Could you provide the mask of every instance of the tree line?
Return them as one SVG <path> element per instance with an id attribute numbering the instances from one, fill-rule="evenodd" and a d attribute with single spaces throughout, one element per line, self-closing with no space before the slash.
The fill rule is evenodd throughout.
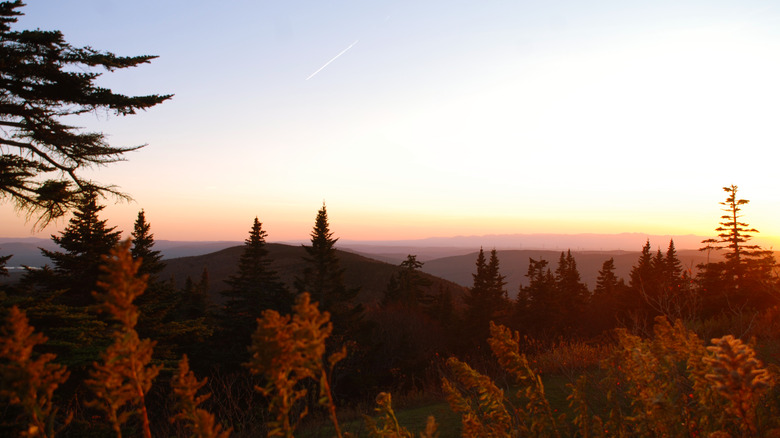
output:
<path id="1" fill-rule="evenodd" d="M 476 259 L 473 283 L 460 302 L 453 303 L 446 293 L 424 292 L 425 280 L 419 275 L 422 264 L 410 255 L 388 287 L 382 306 L 402 306 L 411 311 L 422 310 L 442 325 L 449 341 L 448 350 L 466 356 L 486 352 L 490 321 L 500 323 L 535 341 L 553 342 L 558 339 L 594 339 L 620 326 L 641 333 L 648 334 L 657 316 L 730 329 L 739 320 L 747 324 L 756 313 L 778 304 L 779 294 L 777 268 L 773 253 L 749 242 L 756 231 L 743 218 L 742 208 L 749 201 L 737 197 L 738 186 L 723 187 L 727 199 L 721 203 L 724 214 L 716 230 L 719 236 L 703 241 L 701 251 L 722 252 L 722 258 L 698 265 L 695 271 L 683 267 L 672 239 L 665 250 L 652 250 L 649 240 L 643 247 L 627 279 L 617 277 L 613 258 L 604 261 L 592 291 L 581 279 L 576 260 L 570 250 L 562 253 L 554 266 L 547 260 L 530 258 L 526 274 L 527 285 L 521 285 L 514 298 L 510 299 L 497 251 L 480 249 Z"/>

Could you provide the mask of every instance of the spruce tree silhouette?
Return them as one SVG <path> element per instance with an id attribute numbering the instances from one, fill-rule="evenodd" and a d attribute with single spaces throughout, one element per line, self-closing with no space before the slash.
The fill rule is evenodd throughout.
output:
<path id="1" fill-rule="evenodd" d="M 334 238 L 329 226 L 326 207 L 324 203 L 317 214 L 314 227 L 311 233 L 311 246 L 304 246 L 307 255 L 304 259 L 306 263 L 302 276 L 295 279 L 295 287 L 299 293 L 308 292 L 311 296 L 312 300 L 318 302 L 320 309 L 329 312 L 334 326 L 334 335 L 341 335 L 357 329 L 358 324 L 362 317 L 363 309 L 362 305 L 354 302 L 360 290 L 356 288 L 347 288 L 343 280 L 344 272 L 334 246 L 338 239 Z"/>

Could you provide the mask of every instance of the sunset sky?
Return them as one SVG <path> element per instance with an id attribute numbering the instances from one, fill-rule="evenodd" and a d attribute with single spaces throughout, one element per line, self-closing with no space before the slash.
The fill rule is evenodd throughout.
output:
<path id="1" fill-rule="evenodd" d="M 174 93 L 174 99 L 136 116 L 88 115 L 74 123 L 107 133 L 113 146 L 149 144 L 124 162 L 89 173 L 98 181 L 115 184 L 135 198 L 135 203 L 108 206 L 103 217 L 127 232 L 142 207 L 158 240 L 244 240 L 256 215 L 274 242 L 306 239 L 323 200 L 327 204 L 332 232 L 344 239 L 406 239 L 440 236 L 518 233 L 583 233 L 714 234 L 725 194 L 720 187 L 737 183 L 741 197 L 751 199 L 744 216 L 776 250 L 780 242 L 780 3 L 751 1 L 569 1 L 203 1 L 29 0 L 17 28 L 60 29 L 70 43 L 125 55 L 158 54 L 151 64 L 102 76 L 99 83 L 126 94 Z M 36 234 L 8 202 L 0 205 L 1 237 L 47 236 L 64 228 L 66 219 Z"/>

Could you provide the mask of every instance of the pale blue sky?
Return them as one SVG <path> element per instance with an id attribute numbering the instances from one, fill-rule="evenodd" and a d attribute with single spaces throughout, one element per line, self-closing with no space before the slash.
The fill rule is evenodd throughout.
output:
<path id="1" fill-rule="evenodd" d="M 562 232 L 643 232 L 655 234 L 709 234 L 717 225 L 723 185 L 738 184 L 750 202 L 746 218 L 767 236 L 780 236 L 780 181 L 777 177 L 780 103 L 780 6 L 771 2 L 581 2 L 460 1 L 414 2 L 343 1 L 327 2 L 30 0 L 19 27 L 62 30 L 69 42 L 125 55 L 159 54 L 149 66 L 104 75 L 100 83 L 125 93 L 176 93 L 173 100 L 142 114 L 126 118 L 86 116 L 78 124 L 106 132 L 116 145 L 149 143 L 146 149 L 128 156 L 129 161 L 96 171 L 95 179 L 120 185 L 137 203 L 108 207 L 112 222 L 127 231 L 139 208 L 144 208 L 158 239 L 243 240 L 254 216 L 259 216 L 272 240 L 306 239 L 321 201 L 326 200 L 333 230 L 346 239 L 369 239 L 505 233 Z M 30 236 L 30 227 L 6 203 L 0 209 L 4 235 Z M 45 236 L 65 226 L 63 222 L 44 231 Z M 320 68 L 350 46 L 347 51 L 317 73 Z"/>

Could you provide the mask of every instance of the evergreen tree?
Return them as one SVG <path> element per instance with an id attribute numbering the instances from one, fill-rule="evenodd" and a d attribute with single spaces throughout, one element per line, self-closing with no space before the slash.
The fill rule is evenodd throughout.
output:
<path id="1" fill-rule="evenodd" d="M 653 303 L 657 313 L 665 315 L 671 319 L 690 318 L 696 310 L 697 304 L 691 286 L 690 278 L 677 255 L 673 240 L 670 240 L 666 253 L 662 255 L 660 248 L 654 260 L 653 264 L 656 271 L 656 282 L 657 294 Z"/>
<path id="2" fill-rule="evenodd" d="M 245 243 L 242 254 L 239 260 L 238 271 L 226 281 L 230 288 L 221 293 L 227 298 L 221 320 L 222 338 L 234 364 L 241 364 L 249 359 L 247 348 L 251 341 L 251 335 L 255 328 L 257 319 L 262 316 L 263 310 L 270 309 L 285 313 L 290 312 L 293 298 L 279 278 L 277 272 L 272 269 L 265 240 L 267 233 L 262 229 L 262 225 L 256 216 Z"/>
<path id="3" fill-rule="evenodd" d="M 311 233 L 311 246 L 303 246 L 307 254 L 304 258 L 306 265 L 302 276 L 295 279 L 295 287 L 299 293 L 308 292 L 314 302 L 318 302 L 321 310 L 330 312 L 334 327 L 334 333 L 343 334 L 355 330 L 359 321 L 362 317 L 363 306 L 354 302 L 359 292 L 357 288 L 351 289 L 346 287 L 343 278 L 344 270 L 341 266 L 334 246 L 338 239 L 334 238 L 329 226 L 325 203 L 317 213 L 314 227 Z"/>
<path id="4" fill-rule="evenodd" d="M 207 267 L 204 266 L 204 269 L 202 270 L 201 277 L 199 282 L 199 286 L 200 290 L 202 290 L 207 297 L 210 289 L 210 276 Z"/>
<path id="5" fill-rule="evenodd" d="M 629 275 L 629 294 L 626 301 L 626 310 L 636 316 L 637 318 L 646 319 L 649 312 L 647 302 L 647 298 L 653 287 L 655 279 L 657 278 L 653 263 L 653 256 L 650 243 L 648 239 L 643 247 L 639 258 L 637 262 L 632 268 Z"/>
<path id="6" fill-rule="evenodd" d="M 471 342 L 484 347 L 489 333 L 489 325 L 491 321 L 503 322 L 509 315 L 509 304 L 505 287 L 504 276 L 500 274 L 499 260 L 495 248 L 491 253 L 489 261 L 485 257 L 484 250 L 481 248 L 476 261 L 476 273 L 472 274 L 473 278 L 473 285 L 463 299 L 465 305 L 464 314 L 464 328 L 469 331 L 467 338 L 471 338 Z"/>
<path id="7" fill-rule="evenodd" d="M 539 335 L 554 335 L 562 324 L 563 314 L 555 278 L 551 270 L 547 267 L 548 262 L 542 259 L 536 260 L 529 258 L 529 264 L 526 276 L 529 282 L 528 286 L 522 288 L 521 295 L 527 303 L 527 317 L 523 324 L 527 331 Z"/>
<path id="8" fill-rule="evenodd" d="M 532 324 L 532 317 L 530 313 L 531 309 L 531 299 L 528 288 L 524 287 L 520 284 L 517 295 L 510 309 L 510 324 L 512 328 L 522 333 L 528 333 Z"/>
<path id="9" fill-rule="evenodd" d="M 561 316 L 556 325 L 559 330 L 570 331 L 582 322 L 582 316 L 589 298 L 589 292 L 586 285 L 581 281 L 581 277 L 577 267 L 576 261 L 569 249 L 566 254 L 562 252 L 560 256 L 558 266 L 555 271 L 556 297 L 555 301 L 559 303 Z"/>
<path id="10" fill-rule="evenodd" d="M 162 260 L 162 256 L 160 252 L 153 249 L 154 243 L 154 236 L 150 231 L 152 226 L 146 221 L 144 209 L 138 212 L 137 218 L 134 224 L 133 232 L 131 233 L 132 241 L 131 253 L 134 260 L 141 260 L 141 265 L 139 269 L 139 275 L 149 275 L 149 283 L 154 283 L 158 274 L 166 267 Z"/>
<path id="11" fill-rule="evenodd" d="M 484 294 L 487 289 L 488 282 L 487 267 L 487 260 L 483 248 L 480 248 L 476 262 L 476 272 L 472 274 L 473 282 L 472 288 L 469 291 L 469 295 L 464 299 L 468 305 L 469 300 L 474 302 L 476 306 L 480 296 Z"/>
<path id="12" fill-rule="evenodd" d="M 656 287 L 666 282 L 668 276 L 666 259 L 664 254 L 659 247 L 651 261 L 651 267 L 653 272 L 652 281 Z"/>
<path id="13" fill-rule="evenodd" d="M 658 248 L 650 263 L 650 273 L 647 278 L 643 278 L 642 289 L 642 295 L 645 306 L 645 311 L 650 319 L 662 314 L 667 314 L 670 297 L 666 287 L 666 283 L 668 276 L 667 262 L 663 252 Z"/>
<path id="14" fill-rule="evenodd" d="M 497 255 L 497 251 L 494 247 L 491 251 L 490 257 L 485 272 L 487 280 L 487 295 L 494 304 L 502 311 L 508 300 L 508 293 L 505 287 L 506 285 L 505 276 L 500 273 L 500 262 Z"/>
<path id="15" fill-rule="evenodd" d="M 52 235 L 52 240 L 61 247 L 64 251 L 52 251 L 41 249 L 42 253 L 53 262 L 52 276 L 45 280 L 51 290 L 67 290 L 61 298 L 66 305 L 85 306 L 93 303 L 92 293 L 96 288 L 101 271 L 102 260 L 119 241 L 121 232 L 107 226 L 107 221 L 99 219 L 98 215 L 105 207 L 97 203 L 97 192 L 89 191 L 81 198 L 67 227 L 59 236 Z"/>
<path id="16" fill-rule="evenodd" d="M 428 313 L 434 320 L 439 321 L 440 325 L 444 328 L 446 333 L 452 333 L 451 330 L 455 317 L 455 309 L 452 292 L 449 287 L 446 287 L 440 283 L 438 293 L 434 296 L 430 307 Z"/>
<path id="17" fill-rule="evenodd" d="M 602 267 L 599 271 L 595 288 L 594 289 L 594 296 L 605 296 L 614 297 L 618 289 L 619 280 L 615 273 L 615 269 L 614 258 L 611 258 L 603 263 Z"/>
<path id="18" fill-rule="evenodd" d="M 629 287 L 641 294 L 642 289 L 646 287 L 646 284 L 652 282 L 653 274 L 653 256 L 651 253 L 651 246 L 648 238 L 642 249 L 641 255 L 636 264 L 632 268 L 629 279 Z"/>
<path id="19" fill-rule="evenodd" d="M 13 255 L 8 255 L 6 256 L 0 256 L 0 278 L 10 276 L 6 267 L 7 262 Z M 6 306 L 5 302 L 7 297 L 5 293 L 6 289 L 6 285 L 0 285 L 0 310 Z"/>
<path id="20" fill-rule="evenodd" d="M 678 291 L 682 289 L 689 280 L 689 275 L 683 268 L 682 262 L 679 260 L 673 239 L 671 239 L 665 255 L 665 271 L 666 277 L 664 282 L 669 289 Z"/>
<path id="21" fill-rule="evenodd" d="M 556 282 L 560 290 L 562 295 L 574 305 L 582 305 L 587 301 L 589 294 L 587 287 L 581 280 L 581 276 L 579 272 L 575 259 L 569 249 L 565 255 L 561 253 L 558 266 L 556 270 Z"/>
<path id="22" fill-rule="evenodd" d="M 173 346 L 160 357 L 167 361 L 179 357 L 183 354 L 187 354 L 192 360 L 193 366 L 202 370 L 211 369 L 216 364 L 224 364 L 228 363 L 235 365 L 234 347 L 236 340 L 232 338 L 220 336 L 225 333 L 218 332 L 217 315 L 215 305 L 209 295 L 209 278 L 208 269 L 204 267 L 199 280 L 195 282 L 189 275 L 185 279 L 185 284 L 183 289 L 177 291 L 179 298 L 176 306 L 165 321 L 165 326 L 170 326 L 170 330 L 167 336 L 156 338 L 160 342 Z M 245 344 L 242 352 L 246 350 Z"/>
<path id="23" fill-rule="evenodd" d="M 18 10 L 25 4 L 20 0 L 0 3 L 0 57 L 2 61 L 2 82 L 0 88 L 3 97 L 0 112 L 0 143 L 3 147 L 0 156 L 0 199 L 10 199 L 19 208 L 39 217 L 39 224 L 44 225 L 80 204 L 86 193 L 112 194 L 127 198 L 113 186 L 99 184 L 84 177 L 81 172 L 91 167 L 104 165 L 122 160 L 124 154 L 143 146 L 117 147 L 108 144 L 104 134 L 96 132 L 80 132 L 79 128 L 66 124 L 76 115 L 103 110 L 126 116 L 168 100 L 172 95 L 125 96 L 95 84 L 101 74 L 92 70 L 99 67 L 109 71 L 137 66 L 152 60 L 154 56 L 121 57 L 87 47 L 74 47 L 66 42 L 61 32 L 37 30 L 14 31 L 11 27 L 22 13 Z"/>
<path id="24" fill-rule="evenodd" d="M 0 256 L 0 277 L 9 275 L 6 267 L 7 261 L 13 256 L 11 255 L 8 255 L 4 256 Z"/>
<path id="25" fill-rule="evenodd" d="M 724 206 L 723 211 L 727 213 L 721 217 L 720 226 L 716 229 L 719 233 L 717 238 L 706 239 L 702 242 L 707 245 L 700 250 L 716 250 L 727 249 L 725 256 L 726 261 L 723 266 L 724 272 L 724 280 L 728 281 L 733 287 L 738 288 L 751 269 L 756 265 L 756 261 L 763 261 L 768 253 L 758 245 L 748 243 L 752 238 L 754 233 L 759 233 L 755 228 L 750 228 L 749 224 L 742 221 L 742 206 L 748 204 L 749 200 L 737 199 L 737 185 L 722 188 L 728 195 L 726 201 L 719 203 Z"/>
<path id="26" fill-rule="evenodd" d="M 138 271 L 139 275 L 147 275 L 147 291 L 136 300 L 140 310 L 139 332 L 154 339 L 158 339 L 159 333 L 154 329 L 150 332 L 145 331 L 152 326 L 159 327 L 178 303 L 178 295 L 170 282 L 158 282 L 157 275 L 165 268 L 160 252 L 153 249 L 154 243 L 154 236 L 151 232 L 151 226 L 146 220 L 144 211 L 140 210 L 138 214 L 131 236 L 131 255 L 134 261 L 141 261 Z"/>
<path id="27" fill-rule="evenodd" d="M 181 308 L 192 304 L 191 300 L 185 303 L 185 299 L 192 298 L 177 290 L 172 281 L 160 281 L 158 275 L 165 267 L 161 253 L 153 248 L 155 243 L 150 224 L 146 221 L 145 213 L 142 209 L 138 214 L 131 236 L 131 255 L 134 261 L 140 261 L 138 274 L 147 277 L 147 291 L 136 299 L 139 312 L 137 330 L 140 337 L 157 340 L 159 347 L 155 351 L 155 359 L 164 361 L 168 366 L 173 366 L 178 360 L 184 346 L 194 342 L 202 342 L 212 334 L 213 328 L 206 325 L 203 315 L 183 318 Z"/>
<path id="28" fill-rule="evenodd" d="M 256 216 L 250 230 L 249 236 L 245 241 L 243 252 L 239 260 L 238 271 L 225 282 L 231 287 L 221 293 L 228 299 L 225 309 L 230 318 L 236 318 L 249 321 L 251 326 L 262 315 L 262 311 L 266 309 L 273 309 L 284 313 L 289 312 L 292 304 L 292 297 L 280 279 L 276 271 L 271 268 L 272 261 L 268 255 L 265 238 L 267 234 Z M 246 334 L 251 335 L 251 330 Z"/>
<path id="29" fill-rule="evenodd" d="M 748 243 L 758 231 L 743 220 L 742 207 L 748 204 L 748 200 L 737 198 L 738 186 L 732 185 L 723 189 L 728 195 L 726 201 L 721 203 L 726 214 L 722 215 L 717 237 L 701 241 L 706 245 L 699 250 L 705 251 L 714 250 L 726 250 L 724 262 L 705 264 L 701 282 L 708 295 L 708 299 L 713 299 L 721 305 L 737 308 L 746 305 L 757 307 L 768 304 L 772 301 L 768 294 L 777 280 L 773 273 L 776 264 L 772 253 L 763 249 L 758 245 Z"/>
<path id="30" fill-rule="evenodd" d="M 189 275 L 185 280 L 185 285 L 182 294 L 182 302 L 178 310 L 178 319 L 196 319 L 203 318 L 212 319 L 214 311 L 214 304 L 209 295 L 209 273 L 205 266 L 197 283 Z"/>
<path id="31" fill-rule="evenodd" d="M 426 293 L 431 284 L 431 280 L 421 274 L 420 268 L 423 266 L 423 262 L 417 261 L 416 256 L 410 254 L 400 265 L 400 269 L 394 274 L 390 278 L 382 303 L 383 306 L 395 304 L 410 308 L 417 308 L 421 306 L 427 306 L 431 304 L 432 298 Z"/>
<path id="32" fill-rule="evenodd" d="M 593 334 L 598 334 L 615 326 L 617 317 L 621 314 L 625 306 L 624 299 L 625 301 L 626 286 L 622 278 L 618 278 L 615 272 L 614 257 L 603 262 L 602 267 L 599 271 L 596 283 L 590 303 L 589 311 L 590 319 L 590 327 Z"/>
<path id="33" fill-rule="evenodd" d="M 25 287 L 29 288 L 20 306 L 24 307 L 29 319 L 50 337 L 47 347 L 76 373 L 84 371 L 85 366 L 94 361 L 110 341 L 105 329 L 106 325 L 93 310 L 95 302 L 92 294 L 96 289 L 101 274 L 102 258 L 108 255 L 120 239 L 120 232 L 107 225 L 107 221 L 99 219 L 98 214 L 104 207 L 97 203 L 97 192 L 87 192 L 81 199 L 64 231 L 58 236 L 53 235 L 51 239 L 61 247 L 63 251 L 50 251 L 41 249 L 42 253 L 52 261 L 53 267 L 46 266 L 40 270 L 28 270 L 23 281 Z"/>

